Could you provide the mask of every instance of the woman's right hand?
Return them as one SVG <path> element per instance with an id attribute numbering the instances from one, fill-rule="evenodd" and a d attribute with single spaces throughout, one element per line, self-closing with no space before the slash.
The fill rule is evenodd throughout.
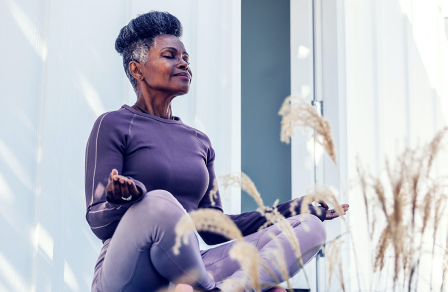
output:
<path id="1" fill-rule="evenodd" d="M 140 191 L 134 183 L 133 181 L 124 176 L 118 174 L 118 171 L 115 169 L 113 169 L 109 176 L 108 180 L 108 184 L 106 187 L 106 195 L 109 202 L 120 204 L 127 203 L 137 200 L 142 195 Z M 125 200 L 125 198 L 129 198 L 131 196 L 133 197 L 129 200 Z"/>

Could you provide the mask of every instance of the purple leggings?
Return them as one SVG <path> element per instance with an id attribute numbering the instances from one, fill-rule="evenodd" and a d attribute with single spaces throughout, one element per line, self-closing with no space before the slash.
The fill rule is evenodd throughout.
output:
<path id="1" fill-rule="evenodd" d="M 187 213 L 172 194 L 163 190 L 155 190 L 145 194 L 144 198 L 130 207 L 122 218 L 112 238 L 105 241 L 96 264 L 92 288 L 93 292 L 135 292 L 139 291 L 152 292 L 168 286 L 170 282 L 178 284 L 177 279 L 182 276 L 183 283 L 192 285 L 195 290 L 202 291 L 208 291 L 222 286 L 222 281 L 229 277 L 237 279 L 243 278 L 244 274 L 238 262 L 233 260 L 229 256 L 229 251 L 233 245 L 234 241 L 206 250 L 200 250 L 196 233 L 189 233 L 189 245 L 182 245 L 179 255 L 174 255 L 172 249 L 175 239 L 174 229 L 178 220 Z M 308 263 L 321 248 L 326 239 L 326 231 L 322 222 L 314 215 L 297 215 L 286 219 L 292 227 L 299 241 L 304 263 Z M 254 244 L 258 249 L 261 256 L 274 273 L 278 279 L 282 279 L 281 272 L 275 269 L 275 265 L 269 265 L 270 257 L 269 251 L 277 248 L 277 243 L 267 234 L 272 232 L 276 237 L 283 248 L 290 278 L 299 271 L 298 261 L 290 244 L 275 224 L 274 225 L 244 237 L 244 241 Z M 260 282 L 265 283 L 272 283 L 272 288 L 277 282 L 262 268 L 260 274 Z M 197 272 L 195 276 L 189 277 L 187 272 L 193 269 Z M 303 226 L 304 221 L 308 227 L 308 232 Z M 270 287 L 266 287 L 261 291 L 266 291 Z"/>

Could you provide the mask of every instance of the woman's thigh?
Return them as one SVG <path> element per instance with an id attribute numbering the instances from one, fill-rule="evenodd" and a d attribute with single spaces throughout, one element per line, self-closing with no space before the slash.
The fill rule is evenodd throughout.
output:
<path id="1" fill-rule="evenodd" d="M 297 215 L 286 219 L 293 228 L 296 235 L 299 241 L 304 264 L 310 261 L 321 248 L 326 239 L 326 233 L 324 225 L 316 216 L 312 215 L 305 216 L 301 215 Z M 290 272 L 290 276 L 298 272 L 299 263 L 292 247 L 286 237 L 276 225 L 273 225 L 260 231 L 244 237 L 244 241 L 251 243 L 256 246 L 265 262 L 270 267 L 269 260 L 267 256 L 271 250 L 277 248 L 277 242 L 272 240 L 272 235 L 276 237 L 285 254 L 285 260 Z M 231 276 L 240 269 L 239 263 L 229 257 L 229 252 L 235 242 L 233 241 L 226 244 L 202 252 L 203 262 L 208 272 L 216 282 L 220 282 Z"/>

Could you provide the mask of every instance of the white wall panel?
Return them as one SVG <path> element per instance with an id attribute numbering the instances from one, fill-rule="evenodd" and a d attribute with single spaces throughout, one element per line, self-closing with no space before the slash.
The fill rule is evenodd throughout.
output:
<path id="1" fill-rule="evenodd" d="M 311 103 L 315 96 L 314 85 L 314 55 L 313 32 L 313 0 L 292 0 L 290 3 L 291 17 L 290 16 L 291 25 L 291 95 L 299 95 L 304 97 Z M 306 190 L 309 186 L 313 185 L 315 180 L 314 165 L 314 141 L 308 138 L 313 134 L 309 131 L 304 134 L 302 129 L 297 128 L 295 131 L 295 136 L 291 138 L 291 170 L 292 198 L 299 198 L 305 195 Z M 304 271 L 300 271 L 291 281 L 292 287 L 296 288 L 313 289 L 310 291 L 315 291 L 316 285 L 316 262 L 314 258 L 312 261 L 305 266 Z"/>

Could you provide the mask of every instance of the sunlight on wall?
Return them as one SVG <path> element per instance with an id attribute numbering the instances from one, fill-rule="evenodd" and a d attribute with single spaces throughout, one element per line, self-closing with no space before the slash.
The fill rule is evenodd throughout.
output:
<path id="1" fill-rule="evenodd" d="M 39 33 L 39 31 L 36 26 L 18 5 L 14 1 L 8 0 L 7 4 L 12 15 L 14 19 L 33 48 L 39 56 L 41 60 L 45 62 L 47 55 L 47 47 L 46 43 L 43 37 Z"/>
<path id="2" fill-rule="evenodd" d="M 412 35 L 427 73 L 431 85 L 436 91 L 440 99 L 441 109 L 446 121 L 448 121 L 448 86 L 445 81 L 448 80 L 448 71 L 443 69 L 448 66 L 448 42 L 444 17 L 448 14 L 448 1 L 444 0 L 433 1 L 421 0 L 412 2 L 409 0 L 399 0 L 402 11 L 407 17 L 412 27 Z M 438 49 L 434 49 L 434 44 L 439 44 Z M 428 5 L 428 2 L 433 2 L 432 5 Z"/>
<path id="3" fill-rule="evenodd" d="M 9 288 L 8 290 L 3 290 L 6 291 L 25 291 L 25 281 L 15 269 L 4 256 L 0 253 L 0 273 L 2 281 L 5 281 Z"/>
<path id="4" fill-rule="evenodd" d="M 0 199 L 2 202 L 3 203 L 7 203 L 9 204 L 14 202 L 14 195 L 12 190 L 9 184 L 1 173 L 0 174 Z"/>
<path id="5" fill-rule="evenodd" d="M 71 291 L 79 291 L 79 287 L 78 282 L 74 273 L 72 269 L 65 259 L 64 264 L 64 281 Z"/>
<path id="6" fill-rule="evenodd" d="M 298 50 L 297 57 L 299 59 L 304 59 L 308 57 L 310 53 L 310 49 L 302 45 L 300 45 Z"/>
<path id="7" fill-rule="evenodd" d="M 26 168 L 22 164 L 18 158 L 10 148 L 0 139 L 0 158 L 10 169 L 20 182 L 30 190 L 33 191 L 33 186 L 30 177 Z"/>
<path id="8" fill-rule="evenodd" d="M 31 242 L 41 250 L 50 262 L 53 261 L 53 248 L 54 244 L 53 242 L 53 238 L 47 230 L 39 223 L 38 223 L 32 232 L 31 237 Z"/>
<path id="9" fill-rule="evenodd" d="M 83 93 L 82 95 L 87 103 L 92 113 L 95 118 L 106 112 L 105 108 L 99 95 L 92 84 L 91 83 L 83 74 L 79 72 L 78 75 L 78 79 L 80 88 Z"/>

